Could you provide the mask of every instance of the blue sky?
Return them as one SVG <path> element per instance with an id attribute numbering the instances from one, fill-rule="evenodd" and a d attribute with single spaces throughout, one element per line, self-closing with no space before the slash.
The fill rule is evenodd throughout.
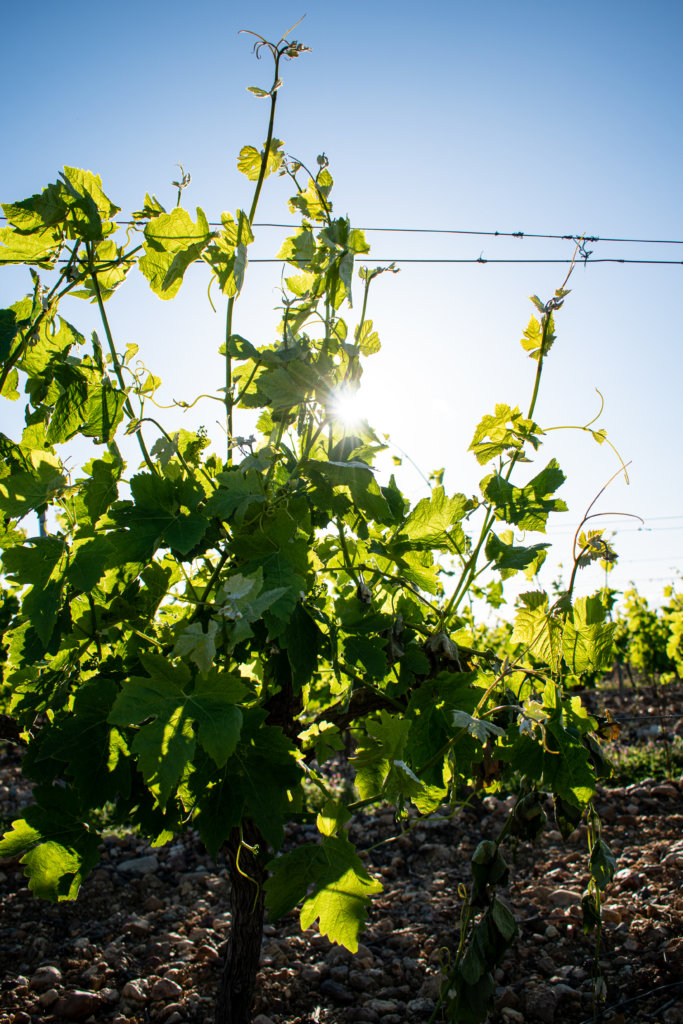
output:
<path id="1" fill-rule="evenodd" d="M 240 146 L 263 142 L 266 106 L 245 91 L 246 85 L 270 86 L 270 66 L 254 61 L 245 27 L 275 39 L 305 12 L 306 18 L 293 34 L 313 50 L 284 68 L 276 132 L 292 155 L 311 162 L 324 150 L 335 178 L 335 209 L 359 226 L 452 228 L 666 239 L 683 239 L 681 114 L 683 9 L 676 0 L 639 3 L 460 2 L 260 2 L 251 14 L 243 4 L 197 0 L 193 3 L 34 3 L 29 9 L 12 0 L 3 9 L 3 88 L 0 100 L 5 156 L 0 170 L 0 199 L 17 200 L 53 181 L 64 163 L 100 172 L 107 192 L 126 212 L 139 206 L 146 190 L 171 204 L 178 160 L 193 174 L 185 205 L 201 205 L 211 219 L 248 201 L 249 185 L 234 167 Z M 597 264 L 574 271 L 571 296 L 558 319 L 558 341 L 547 366 L 537 417 L 543 426 L 587 423 L 600 406 L 595 387 L 606 397 L 602 425 L 630 463 L 630 486 L 617 479 L 596 509 L 641 515 L 646 527 L 624 517 L 615 542 L 623 559 L 611 578 L 622 589 L 632 578 L 653 601 L 683 563 L 683 487 L 680 470 L 681 325 L 677 307 L 683 267 Z M 517 344 L 531 311 L 527 295 L 549 296 L 565 275 L 559 264 L 403 264 L 400 275 L 379 280 L 371 308 L 384 348 L 368 365 L 364 379 L 369 417 L 426 471 L 445 465 L 447 489 L 472 492 L 483 473 L 466 451 L 475 425 L 499 401 L 527 406 L 534 367 Z M 205 301 L 206 281 L 198 270 L 173 304 L 163 304 L 136 282 L 109 303 L 117 339 L 139 343 L 151 368 L 166 380 L 170 397 L 185 397 L 221 374 L 215 351 L 224 326 Z M 368 233 L 374 256 L 393 258 L 567 259 L 572 247 L 565 241 Z M 549 435 L 546 457 L 557 456 L 569 479 L 563 491 L 571 509 L 551 532 L 556 544 L 548 566 L 568 561 L 572 527 L 617 466 L 612 455 L 573 430 Z M 255 264 L 236 312 L 236 330 L 258 344 L 271 340 L 279 268 Z M 683 260 L 683 245 L 589 244 L 594 256 Z M 256 220 L 288 220 L 286 182 L 271 179 Z M 0 300 L 8 304 L 26 289 L 23 274 L 3 271 Z M 265 256 L 278 250 L 281 233 L 263 228 L 254 253 Z M 403 484 L 417 498 L 422 483 L 408 466 Z M 79 304 L 70 317 L 87 328 L 93 311 Z M 586 572 L 581 588 L 591 590 L 600 579 Z"/>

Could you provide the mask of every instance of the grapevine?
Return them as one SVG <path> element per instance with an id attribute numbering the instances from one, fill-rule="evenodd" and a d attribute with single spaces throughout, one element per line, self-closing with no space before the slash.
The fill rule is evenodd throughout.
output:
<path id="1" fill-rule="evenodd" d="M 550 516 L 567 509 L 557 493 L 565 478 L 555 459 L 536 466 L 545 438 L 534 411 L 568 281 L 535 307 L 521 344 L 535 366 L 527 410 L 500 402 L 477 425 L 469 448 L 485 473 L 478 496 L 447 492 L 440 479 L 412 506 L 393 477 L 381 483 L 375 464 L 384 444 L 367 422 L 349 428 L 338 414 L 339 395 L 359 388 L 365 360 L 381 348 L 369 311 L 371 290 L 391 286 L 393 266 L 367 269 L 364 233 L 333 212 L 333 178 L 324 155 L 312 171 L 286 154 L 274 130 L 282 67 L 308 49 L 286 35 L 275 44 L 256 36 L 256 51 L 273 59 L 273 84 L 250 90 L 269 105 L 265 145 L 243 147 L 237 165 L 254 187 L 250 201 L 213 228 L 201 207 L 194 218 L 181 204 L 190 179 L 181 167 L 176 206 L 168 210 L 149 192 L 125 232 L 97 174 L 68 167 L 38 195 L 2 206 L 9 225 L 0 230 L 0 263 L 29 267 L 31 292 L 0 314 L 0 391 L 9 402 L 26 395 L 25 424 L 17 437 L 1 434 L 0 502 L 3 560 L 3 684 L 10 692 L 9 718 L 25 745 L 23 772 L 35 783 L 33 802 L 0 841 L 0 857 L 19 856 L 34 895 L 54 901 L 76 899 L 107 827 L 135 828 L 157 845 L 195 828 L 210 854 L 229 858 L 233 927 L 216 1005 L 217 1024 L 249 1022 L 265 909 L 272 920 L 297 909 L 304 930 L 317 921 L 320 932 L 354 952 L 380 881 L 369 874 L 345 826 L 359 810 L 388 802 L 402 828 L 410 805 L 422 816 L 445 810 L 454 817 L 475 791 L 521 775 L 522 791 L 497 840 L 482 840 L 473 855 L 457 947 L 436 1013 L 450 1021 L 483 1021 L 494 989 L 493 970 L 517 934 L 513 911 L 496 893 L 509 873 L 504 850 L 510 835 L 533 839 L 545 825 L 540 796 L 552 792 L 559 829 L 567 837 L 586 816 L 590 826 L 590 882 L 583 902 L 586 927 L 599 927 L 600 896 L 615 867 L 591 804 L 598 779 L 609 773 L 590 714 L 564 686 L 564 676 L 599 671 L 610 665 L 615 627 L 600 596 L 574 597 L 575 570 L 609 551 L 598 530 L 577 538 L 571 587 L 553 598 L 533 583 L 550 544 L 517 537 L 544 533 Z M 116 336 L 116 306 L 135 268 L 161 301 L 171 301 L 198 264 L 208 275 L 212 302 L 225 304 L 224 385 L 178 405 L 219 398 L 228 442 L 217 452 L 205 432 L 166 429 L 157 395 L 162 384 Z M 286 175 L 294 191 L 288 207 L 302 221 L 277 254 L 286 267 L 277 340 L 258 344 L 235 332 L 256 211 L 267 178 Z M 510 636 L 524 654 L 503 660 L 478 643 L 469 603 L 487 569 L 501 582 L 521 572 L 529 579 Z M 322 796 L 316 840 L 282 851 L 285 824 L 310 812 L 311 787 Z M 96 304 L 102 327 L 88 339 L 65 317 L 74 297 Z M 346 756 L 355 790 L 341 795 L 329 785 L 326 763 Z M 74 443 L 91 445 L 92 457 L 74 469 Z"/>

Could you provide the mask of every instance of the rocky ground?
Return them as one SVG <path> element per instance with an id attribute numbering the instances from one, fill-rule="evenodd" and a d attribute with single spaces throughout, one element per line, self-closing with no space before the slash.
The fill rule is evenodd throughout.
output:
<path id="1" fill-rule="evenodd" d="M 213 863 L 193 835 L 153 852 L 135 836 L 111 836 L 103 844 L 101 865 L 90 876 L 75 904 L 46 905 L 31 897 L 17 861 L 0 862 L 1 959 L 0 1024 L 42 1024 L 71 1021 L 117 1024 L 209 1024 L 230 919 L 226 865 Z M 520 936 L 496 973 L 497 997 L 491 1024 L 590 1024 L 595 1019 L 614 1024 L 683 1022 L 683 787 L 680 781 L 645 781 L 600 792 L 599 802 L 609 843 L 619 857 L 618 872 L 607 893 L 599 963 L 607 994 L 594 1019 L 592 968 L 595 955 L 594 938 L 582 935 L 579 904 L 587 877 L 584 827 L 566 843 L 551 829 L 534 845 L 521 843 L 511 851 L 512 871 L 505 897 L 518 918 Z M 369 870 L 383 879 L 385 891 L 373 904 L 369 925 L 356 956 L 332 945 L 313 928 L 301 934 L 295 914 L 265 929 L 255 1024 L 345 1024 L 358 1021 L 403 1024 L 429 1021 L 438 996 L 441 964 L 454 947 L 460 907 L 457 884 L 469 881 L 469 859 L 480 837 L 497 835 L 510 801 L 490 796 L 455 821 L 435 818 L 398 837 L 392 813 L 382 811 L 353 825 L 355 840 L 366 850 Z M 0 814 L 13 814 L 30 796 L 13 750 L 0 748 Z M 316 829 L 297 825 L 288 838 L 293 842 Z"/>

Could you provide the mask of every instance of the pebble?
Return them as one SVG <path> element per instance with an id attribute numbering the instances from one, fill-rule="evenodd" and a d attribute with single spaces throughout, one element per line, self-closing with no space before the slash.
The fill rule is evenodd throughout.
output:
<path id="1" fill-rule="evenodd" d="M 148 984 L 146 979 L 139 978 L 127 981 L 122 990 L 121 994 L 122 998 L 130 1001 L 142 1003 L 146 1002 L 147 998 L 147 992 Z"/>
<path id="2" fill-rule="evenodd" d="M 182 1003 L 174 1002 L 175 1003 L 170 1003 L 163 1007 L 158 1013 L 158 1019 L 168 1022 L 175 1013 L 183 1017 L 184 1009 L 185 1009 Z"/>
<path id="3" fill-rule="evenodd" d="M 409 1013 L 414 1014 L 431 1014 L 435 1005 L 434 1000 L 426 998 L 422 998 L 418 997 L 413 999 L 408 1002 L 406 1008 Z"/>
<path id="4" fill-rule="evenodd" d="M 567 998 L 575 1000 L 580 998 L 580 994 L 570 986 L 561 982 L 553 983 L 553 992 L 558 999 L 563 998 Z"/>
<path id="5" fill-rule="evenodd" d="M 40 1006 L 45 1009 L 49 1008 L 58 998 L 58 990 L 51 988 L 41 993 L 38 999 Z"/>
<path id="6" fill-rule="evenodd" d="M 511 1007 L 507 1006 L 502 1009 L 501 1014 L 505 1021 L 510 1022 L 510 1024 L 524 1024 L 525 1018 L 522 1013 Z"/>
<path id="7" fill-rule="evenodd" d="M 544 1024 L 553 1024 L 557 999 L 553 989 L 546 985 L 540 985 L 535 987 L 528 986 L 525 993 L 525 1009 L 528 1018 L 540 1021 Z"/>
<path id="8" fill-rule="evenodd" d="M 373 978 L 366 973 L 355 970 L 351 970 L 348 974 L 348 983 L 350 987 L 358 991 L 369 991 L 376 987 Z"/>
<path id="9" fill-rule="evenodd" d="M 182 992 L 181 985 L 165 976 L 154 983 L 150 991 L 150 998 L 154 1001 L 160 1001 L 177 1000 Z"/>
<path id="10" fill-rule="evenodd" d="M 343 964 L 347 964 L 353 959 L 353 955 L 349 950 L 342 946 L 333 946 L 326 954 L 324 958 L 325 963 L 330 967 L 332 967 Z"/>
<path id="11" fill-rule="evenodd" d="M 164 902 L 152 893 L 145 901 L 143 909 L 148 912 L 152 912 L 162 910 L 165 906 Z"/>
<path id="12" fill-rule="evenodd" d="M 506 986 L 496 994 L 496 1005 L 499 1009 L 510 1008 L 517 1010 L 520 1004 L 519 996 L 511 986 Z"/>
<path id="13" fill-rule="evenodd" d="M 133 915 L 127 923 L 125 927 L 125 930 L 134 936 L 143 937 L 149 934 L 151 926 L 149 921 L 145 918 Z"/>
<path id="14" fill-rule="evenodd" d="M 62 982 L 62 973 L 56 966 L 48 965 L 38 968 L 29 980 L 29 987 L 33 990 L 39 992 L 52 988 Z"/>
<path id="15" fill-rule="evenodd" d="M 681 799 L 681 794 L 676 786 L 670 783 L 664 783 L 654 787 L 651 792 L 653 796 L 669 799 L 674 799 L 678 800 Z"/>
<path id="16" fill-rule="evenodd" d="M 621 888 L 634 890 L 640 888 L 643 883 L 643 877 L 637 872 L 629 868 L 622 868 L 615 873 L 614 880 Z"/>
<path id="17" fill-rule="evenodd" d="M 382 1015 L 393 1013 L 397 1010 L 397 1004 L 392 1000 L 378 998 L 374 998 L 367 1001 L 365 1005 L 379 1014 Z"/>
<path id="18" fill-rule="evenodd" d="M 419 997 L 436 1000 L 439 996 L 441 985 L 441 976 L 438 974 L 431 974 L 426 977 L 421 986 L 418 992 Z"/>
<path id="19" fill-rule="evenodd" d="M 74 1021 L 83 1020 L 93 1014 L 100 1008 L 102 1001 L 97 993 L 86 991 L 74 990 L 57 1000 L 53 1007 L 53 1012 L 58 1016 Z"/>
<path id="20" fill-rule="evenodd" d="M 354 995 L 345 985 L 330 979 L 326 979 L 321 983 L 319 991 L 322 995 L 327 996 L 335 1002 L 344 1005 L 349 1005 L 355 1001 Z"/>
<path id="21" fill-rule="evenodd" d="M 580 906 L 581 904 L 582 894 L 576 890 L 563 888 L 559 888 L 550 892 L 549 899 L 552 904 L 559 907 Z"/>
<path id="22" fill-rule="evenodd" d="M 221 960 L 221 958 L 216 948 L 208 943 L 200 945 L 196 952 L 196 957 L 197 961 L 210 962 Z"/>
<path id="23" fill-rule="evenodd" d="M 117 864 L 117 871 L 125 873 L 137 873 L 142 875 L 158 871 L 159 863 L 157 856 L 153 854 L 129 859 L 121 861 Z"/>

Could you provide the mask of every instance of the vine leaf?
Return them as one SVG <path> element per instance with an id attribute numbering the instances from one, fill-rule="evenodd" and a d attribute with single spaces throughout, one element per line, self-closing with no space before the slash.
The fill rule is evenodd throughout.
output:
<path id="1" fill-rule="evenodd" d="M 317 176 L 316 180 L 309 178 L 306 190 L 300 192 L 289 200 L 290 211 L 294 213 L 298 210 L 306 217 L 318 222 L 325 222 L 332 211 L 332 203 L 327 199 L 334 183 L 332 176 L 325 167 Z"/>
<path id="2" fill-rule="evenodd" d="M 485 415 L 476 429 L 470 447 L 480 464 L 485 464 L 511 450 L 517 453 L 518 461 L 528 461 L 522 453 L 523 445 L 528 442 L 537 450 L 539 443 L 540 428 L 531 420 L 523 417 L 518 407 L 512 408 L 505 404 L 496 404 L 494 415 Z"/>
<path id="3" fill-rule="evenodd" d="M 571 672 L 579 674 L 589 671 L 597 671 L 609 669 L 612 664 L 614 635 L 616 630 L 616 623 L 605 623 L 606 611 L 598 596 L 577 598 L 574 603 L 572 611 L 565 625 L 563 640 L 563 656 Z"/>
<path id="4" fill-rule="evenodd" d="M 241 149 L 237 163 L 238 170 L 242 172 L 251 181 L 258 181 L 265 149 L 260 152 L 253 146 L 246 146 Z M 264 178 L 279 169 L 282 163 L 283 155 L 281 151 L 283 144 L 281 140 L 274 138 L 270 141 Z"/>
<path id="5" fill-rule="evenodd" d="M 53 266 L 59 254 L 61 246 L 61 233 L 57 233 L 54 229 L 48 228 L 26 235 L 8 228 L 0 228 L 0 263 L 15 264 L 21 263 L 34 264 L 42 268 L 48 269 Z"/>
<path id="6" fill-rule="evenodd" d="M 201 797 L 200 806 L 195 823 L 209 852 L 215 856 L 232 829 L 246 816 L 251 817 L 271 847 L 278 850 L 284 838 L 284 823 L 291 814 L 291 793 L 299 785 L 303 772 L 299 764 L 296 750 L 279 727 L 265 725 L 266 712 L 261 708 L 244 709 L 241 736 L 233 755 L 227 762 L 220 779 L 207 788 L 201 772 L 191 784 L 192 792 Z"/>
<path id="7" fill-rule="evenodd" d="M 519 595 L 523 605 L 519 608 L 511 637 L 512 643 L 522 643 L 529 647 L 534 657 L 547 664 L 553 672 L 557 669 L 562 650 L 562 624 L 558 619 L 549 614 L 547 593 L 539 592 L 531 592 Z"/>
<path id="8" fill-rule="evenodd" d="M 532 316 L 524 332 L 521 341 L 522 348 L 526 351 L 533 360 L 538 361 L 541 356 L 547 355 L 556 339 L 554 331 L 554 319 L 552 313 L 546 313 L 542 306 L 541 307 L 545 321 L 545 339 L 544 337 L 543 324 L 536 317 Z M 535 295 L 531 300 L 539 308 L 540 301 Z"/>
<path id="9" fill-rule="evenodd" d="M 513 545 L 513 531 L 505 531 L 499 535 L 491 533 L 487 539 L 485 550 L 487 559 L 494 563 L 494 568 L 499 571 L 503 580 L 515 575 L 518 571 L 523 570 L 529 579 L 534 576 L 546 558 L 546 551 L 551 545 L 546 543 L 541 543 L 526 547 Z"/>
<path id="10" fill-rule="evenodd" d="M 110 516 L 115 522 L 126 529 L 111 534 L 110 539 L 116 547 L 120 561 L 139 561 L 148 559 L 158 547 L 165 545 L 185 555 L 199 543 L 209 527 L 209 522 L 201 513 L 183 508 L 185 502 L 195 503 L 198 496 L 188 489 L 175 486 L 173 482 L 154 474 L 140 473 L 131 478 L 130 485 L 134 503 L 122 501 Z"/>
<path id="11" fill-rule="evenodd" d="M 308 460 L 304 467 L 314 478 L 322 478 L 333 486 L 348 486 L 354 504 L 371 518 L 381 522 L 391 522 L 393 518 L 388 504 L 377 483 L 369 466 L 361 461 L 340 462 L 336 461 Z"/>
<path id="12" fill-rule="evenodd" d="M 442 486 L 437 486 L 432 491 L 430 497 L 421 499 L 412 510 L 403 525 L 402 530 L 411 541 L 433 547 L 447 548 L 448 544 L 448 535 L 453 526 L 460 522 L 473 507 L 473 502 L 462 494 L 456 494 L 448 499 Z"/>
<path id="13" fill-rule="evenodd" d="M 45 187 L 41 193 L 35 194 L 25 200 L 12 203 L 2 203 L 2 209 L 10 224 L 24 235 L 40 231 L 45 228 L 57 226 L 65 218 L 67 207 L 63 187 L 56 182 Z"/>
<path id="14" fill-rule="evenodd" d="M 234 704 L 244 695 L 244 685 L 233 677 L 214 673 L 197 680 L 193 691 L 189 693 L 190 671 L 185 665 L 173 666 L 162 655 L 141 655 L 142 662 L 149 674 L 145 677 L 133 677 L 125 682 L 108 718 L 110 724 L 121 726 L 140 726 L 130 748 L 135 755 L 150 790 L 163 808 L 180 779 L 186 764 L 192 761 L 196 743 L 193 725 L 198 724 L 197 740 L 219 767 L 224 765 L 234 750 L 240 734 L 243 713 Z"/>
<path id="15" fill-rule="evenodd" d="M 482 483 L 482 489 L 486 497 L 495 506 L 496 516 L 508 523 L 516 525 L 522 530 L 545 532 L 548 516 L 552 511 L 567 511 L 567 506 L 564 501 L 550 497 L 565 481 L 565 476 L 554 459 L 523 488 L 515 487 L 500 474 L 494 474 Z"/>
<path id="16" fill-rule="evenodd" d="M 63 180 L 62 193 L 68 206 L 67 217 L 67 237 L 76 237 L 91 241 L 99 241 L 116 230 L 116 225 L 111 219 L 121 210 L 104 193 L 100 176 L 86 170 L 65 166 L 61 175 Z"/>
<path id="17" fill-rule="evenodd" d="M 363 356 L 367 356 L 378 353 L 381 348 L 381 344 L 379 334 L 373 330 L 373 321 L 369 319 L 359 324 L 354 333 L 355 342 Z"/>
<path id="18" fill-rule="evenodd" d="M 215 621 L 209 621 L 205 633 L 201 622 L 191 623 L 183 628 L 178 634 L 173 650 L 174 656 L 194 662 L 201 672 L 205 673 L 209 671 L 213 663 L 216 652 L 216 646 L 215 637 L 219 627 Z"/>
<path id="19" fill-rule="evenodd" d="M 68 482 L 46 452 L 35 472 L 23 472 L 15 473 L 0 479 L 0 510 L 13 518 L 21 519 L 29 512 L 44 507 L 47 503 L 65 490 Z"/>
<path id="20" fill-rule="evenodd" d="M 315 253 L 316 245 L 314 233 L 310 228 L 305 227 L 297 234 L 285 240 L 277 254 L 277 258 L 285 260 L 301 268 L 306 267 L 311 261 Z"/>
<path id="21" fill-rule="evenodd" d="M 178 207 L 169 213 L 160 214 L 149 221 L 145 228 L 145 254 L 139 261 L 139 268 L 148 280 L 153 291 L 162 299 L 172 299 L 180 288 L 186 268 L 198 258 L 214 236 L 203 211 L 197 206 L 197 224 L 193 222 L 188 212 L 183 208 Z"/>
<path id="22" fill-rule="evenodd" d="M 271 920 L 276 920 L 303 900 L 300 915 L 301 929 L 305 930 L 318 918 L 320 933 L 354 953 L 358 950 L 358 935 L 364 926 L 369 898 L 382 891 L 382 884 L 371 877 L 346 836 L 323 836 L 320 845 L 307 844 L 271 861 L 268 867 L 272 874 L 265 884 L 267 906 Z"/>
<path id="23" fill-rule="evenodd" d="M 20 855 L 31 890 L 38 896 L 52 902 L 75 899 L 83 879 L 99 859 L 98 836 L 84 825 L 75 793 L 60 787 L 41 786 L 35 788 L 33 795 L 36 802 L 25 809 L 23 818 L 13 822 L 11 831 L 6 832 L 0 843 L 0 857 L 14 857 Z"/>
<path id="24" fill-rule="evenodd" d="M 595 844 L 591 853 L 590 860 L 590 871 L 597 884 L 599 889 L 604 890 L 613 879 L 617 866 L 617 860 L 610 848 L 604 840 L 599 839 Z"/>
<path id="25" fill-rule="evenodd" d="M 241 210 L 236 211 L 236 221 L 228 211 L 221 214 L 223 229 L 214 239 L 204 252 L 204 259 L 215 272 L 221 291 L 228 297 L 235 296 L 241 291 L 247 266 L 247 251 L 254 238 L 247 215 Z"/>

